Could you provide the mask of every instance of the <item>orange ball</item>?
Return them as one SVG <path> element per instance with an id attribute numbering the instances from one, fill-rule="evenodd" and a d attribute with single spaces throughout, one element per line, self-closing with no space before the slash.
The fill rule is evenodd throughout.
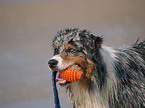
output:
<path id="1" fill-rule="evenodd" d="M 65 70 L 61 71 L 59 71 L 61 77 L 67 81 L 71 82 L 75 82 L 79 80 L 81 77 L 83 73 L 83 72 L 79 66 L 78 65 L 74 65 L 70 67 Z"/>

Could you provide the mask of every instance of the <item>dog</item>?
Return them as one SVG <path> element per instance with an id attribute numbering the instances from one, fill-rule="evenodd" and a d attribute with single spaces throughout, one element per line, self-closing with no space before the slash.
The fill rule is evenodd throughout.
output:
<path id="1" fill-rule="evenodd" d="M 125 46 L 121 48 L 115 49 L 103 45 L 103 38 L 99 36 L 95 36 L 95 35 L 86 30 L 80 30 L 77 28 L 68 28 L 58 32 L 56 37 L 53 40 L 52 45 L 54 49 L 54 56 L 50 59 L 48 63 L 52 71 L 60 71 L 65 70 L 69 67 L 75 64 L 82 68 L 83 74 L 79 80 L 75 82 L 71 82 L 67 81 L 58 75 L 57 81 L 59 81 L 60 85 L 66 87 L 66 89 L 73 107 L 74 108 L 145 108 L 145 41 L 139 42 L 138 40 L 130 46 Z"/>

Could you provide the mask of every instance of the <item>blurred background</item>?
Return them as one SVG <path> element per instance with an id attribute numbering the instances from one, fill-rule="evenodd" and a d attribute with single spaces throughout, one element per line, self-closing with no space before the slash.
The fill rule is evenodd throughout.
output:
<path id="1" fill-rule="evenodd" d="M 78 27 L 76 28 L 86 29 L 97 35 L 104 35 L 104 44 L 115 48 L 120 47 L 125 44 L 125 45 L 129 45 L 134 42 L 140 37 L 140 40 L 145 39 L 145 0 L 0 0 L 0 108 L 54 108 L 53 99 L 53 94 L 51 80 L 51 72 L 48 67 L 47 62 L 52 55 L 53 55 L 52 51 L 51 42 L 53 38 L 56 34 L 58 30 L 65 28 Z M 58 86 L 61 103 L 62 108 L 71 108 L 69 101 L 64 89 Z"/>

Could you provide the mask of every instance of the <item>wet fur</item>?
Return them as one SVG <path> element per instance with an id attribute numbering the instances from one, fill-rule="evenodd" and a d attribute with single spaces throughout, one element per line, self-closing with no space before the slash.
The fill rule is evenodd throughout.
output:
<path id="1" fill-rule="evenodd" d="M 76 63 L 80 64 L 84 71 L 84 75 L 80 81 L 71 83 L 66 87 L 70 98 L 71 103 L 72 103 L 74 108 L 131 108 L 145 108 L 145 40 L 139 43 L 138 41 L 132 45 L 127 47 L 123 47 L 118 49 L 115 49 L 101 45 L 103 41 L 102 37 L 96 36 L 85 30 L 81 30 L 74 28 L 76 29 L 65 29 L 59 32 L 53 41 L 53 46 L 55 51 L 54 53 L 55 59 L 58 54 L 61 59 L 61 68 L 66 67 L 66 65 Z M 76 50 L 75 54 L 69 54 L 64 50 L 67 49 L 66 45 L 70 47 L 71 46 L 77 49 Z M 57 47 L 57 52 L 56 50 Z"/>

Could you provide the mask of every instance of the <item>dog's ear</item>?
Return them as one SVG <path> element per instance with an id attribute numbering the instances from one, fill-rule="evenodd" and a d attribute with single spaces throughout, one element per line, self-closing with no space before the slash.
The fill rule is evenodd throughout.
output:
<path id="1" fill-rule="evenodd" d="M 92 56 L 92 53 L 96 52 L 96 50 L 100 48 L 103 40 L 103 38 L 99 36 L 96 36 L 85 30 L 81 30 L 83 31 L 80 31 L 79 35 L 80 37 L 80 41 L 83 46 L 84 47 L 86 52 L 91 54 Z"/>
<path id="2" fill-rule="evenodd" d="M 101 47 L 103 40 L 103 38 L 98 36 L 96 37 L 95 38 L 95 48 L 99 49 Z"/>

